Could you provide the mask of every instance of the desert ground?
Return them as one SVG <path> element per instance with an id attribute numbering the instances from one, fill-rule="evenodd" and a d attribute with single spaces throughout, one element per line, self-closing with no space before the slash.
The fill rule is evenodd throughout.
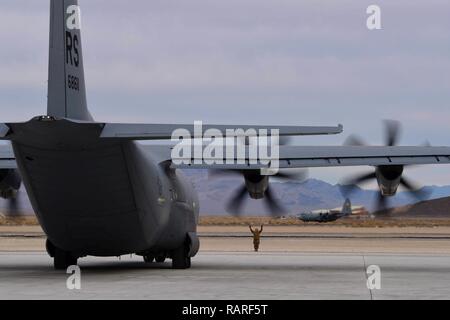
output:
<path id="1" fill-rule="evenodd" d="M 247 225 L 259 226 L 264 223 L 260 252 L 291 252 L 344 253 L 360 252 L 371 253 L 401 253 L 450 254 L 450 220 L 356 220 L 348 219 L 329 224 L 310 223 L 257 217 L 240 219 L 227 217 L 207 217 L 202 219 L 198 230 L 201 240 L 201 252 L 246 252 L 252 248 L 252 236 Z M 35 220 L 28 218 L 23 226 L 20 219 L 10 219 L 0 224 L 0 252 L 45 251 L 45 236 L 42 230 Z"/>

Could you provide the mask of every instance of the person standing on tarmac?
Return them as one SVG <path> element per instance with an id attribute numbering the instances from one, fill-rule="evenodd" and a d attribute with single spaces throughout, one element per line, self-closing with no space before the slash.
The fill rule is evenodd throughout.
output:
<path id="1" fill-rule="evenodd" d="M 261 225 L 261 229 L 255 228 L 254 230 L 250 224 L 249 226 L 250 230 L 253 235 L 253 240 L 254 248 L 255 252 L 258 252 L 260 244 L 261 233 L 263 232 L 263 225 Z"/>

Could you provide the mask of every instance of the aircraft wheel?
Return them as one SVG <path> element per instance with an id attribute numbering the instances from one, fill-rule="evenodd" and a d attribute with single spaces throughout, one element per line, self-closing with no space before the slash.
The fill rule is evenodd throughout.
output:
<path id="1" fill-rule="evenodd" d="M 187 269 L 191 267 L 191 258 L 187 256 L 187 251 L 185 246 L 184 245 L 179 248 L 173 251 L 172 256 L 172 268 L 175 269 Z"/>
<path id="2" fill-rule="evenodd" d="M 145 263 L 152 263 L 155 259 L 156 258 L 152 255 L 146 255 L 144 256 L 143 256 Z"/>
<path id="3" fill-rule="evenodd" d="M 187 268 L 191 268 L 191 259 L 189 256 L 187 259 Z"/>
<path id="4" fill-rule="evenodd" d="M 54 258 L 55 254 L 56 247 L 55 249 L 55 247 L 49 239 L 47 239 L 46 242 L 46 250 L 48 254 L 51 258 Z"/>
<path id="5" fill-rule="evenodd" d="M 158 255 L 160 256 L 156 256 L 155 261 L 158 263 L 164 263 L 166 259 L 167 258 L 163 255 Z"/>
<path id="6" fill-rule="evenodd" d="M 54 255 L 54 266 L 55 270 L 66 270 L 69 266 L 76 265 L 77 265 L 77 258 L 73 256 L 70 252 L 65 251 L 58 248 L 55 248 Z"/>

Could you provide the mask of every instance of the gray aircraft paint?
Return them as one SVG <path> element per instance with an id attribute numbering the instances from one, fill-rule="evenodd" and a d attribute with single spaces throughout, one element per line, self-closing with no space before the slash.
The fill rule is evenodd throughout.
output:
<path id="1" fill-rule="evenodd" d="M 49 5 L 51 6 L 49 65 L 48 94 L 48 115 L 61 118 L 68 118 L 80 120 L 92 120 L 87 105 L 81 35 L 80 25 L 77 25 L 81 18 L 78 12 L 73 9 L 78 8 L 78 0 L 62 0 L 56 1 L 52 0 Z"/>

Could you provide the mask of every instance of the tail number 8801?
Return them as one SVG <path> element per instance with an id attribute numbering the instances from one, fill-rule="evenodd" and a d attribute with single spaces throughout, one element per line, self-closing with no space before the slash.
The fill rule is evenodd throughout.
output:
<path id="1" fill-rule="evenodd" d="M 80 90 L 80 83 L 79 78 L 71 75 L 68 75 L 68 88 L 73 90 L 78 91 Z"/>

